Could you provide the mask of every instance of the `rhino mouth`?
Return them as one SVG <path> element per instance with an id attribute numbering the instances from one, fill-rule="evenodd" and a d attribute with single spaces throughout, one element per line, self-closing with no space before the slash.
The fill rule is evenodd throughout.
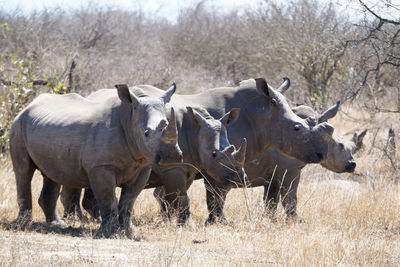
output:
<path id="1" fill-rule="evenodd" d="M 319 152 L 317 152 L 313 154 L 312 155 L 309 160 L 311 164 L 312 163 L 319 163 L 323 162 L 324 158 L 324 157 L 323 153 Z"/>
<path id="2" fill-rule="evenodd" d="M 160 155 L 161 154 L 156 155 L 155 160 L 155 164 L 157 164 L 161 166 L 168 166 L 175 165 L 179 165 L 183 163 L 183 157 L 182 153 L 180 153 L 173 157 L 165 157 L 165 158 Z"/>

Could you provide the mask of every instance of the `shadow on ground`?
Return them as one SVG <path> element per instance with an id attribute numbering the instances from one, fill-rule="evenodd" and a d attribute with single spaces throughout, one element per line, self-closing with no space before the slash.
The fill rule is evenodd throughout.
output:
<path id="1" fill-rule="evenodd" d="M 10 221 L 3 219 L 0 222 L 0 229 L 5 230 L 11 231 L 15 231 L 34 232 L 44 234 L 58 234 L 67 236 L 78 237 L 91 237 L 95 235 L 95 230 L 85 227 L 74 227 L 70 226 L 66 227 L 62 227 L 57 225 L 52 225 L 48 223 L 40 222 L 30 222 L 22 224 L 21 222 L 14 221 Z"/>

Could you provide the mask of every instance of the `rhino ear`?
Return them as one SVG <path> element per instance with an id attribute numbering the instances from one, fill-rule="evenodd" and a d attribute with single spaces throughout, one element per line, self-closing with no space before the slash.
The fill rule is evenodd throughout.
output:
<path id="1" fill-rule="evenodd" d="M 128 86 L 125 84 L 118 84 L 114 86 L 117 88 L 117 89 L 120 100 L 125 103 L 132 103 L 136 105 L 140 102 L 139 101 L 135 95 L 130 93 Z"/>
<path id="2" fill-rule="evenodd" d="M 329 119 L 334 117 L 337 113 L 340 105 L 340 101 L 338 101 L 335 105 L 331 107 L 322 114 L 321 115 L 318 120 L 318 123 L 326 122 Z"/>
<path id="3" fill-rule="evenodd" d="M 257 78 L 255 79 L 256 83 L 256 87 L 259 93 L 261 93 L 261 94 L 269 97 L 270 96 L 269 91 L 269 87 L 267 83 L 264 78 Z"/>
<path id="4" fill-rule="evenodd" d="M 207 120 L 200 114 L 191 107 L 186 107 L 188 112 L 189 117 L 195 121 L 199 126 L 204 126 L 208 125 Z"/>
<path id="5" fill-rule="evenodd" d="M 259 93 L 270 98 L 270 101 L 273 106 L 278 107 L 279 107 L 276 99 L 274 98 L 280 98 L 278 97 L 277 97 L 277 93 L 273 88 L 269 86 L 265 80 L 266 79 L 260 78 L 256 78 L 256 87 Z"/>
<path id="6" fill-rule="evenodd" d="M 226 125 L 235 121 L 236 121 L 239 116 L 240 112 L 240 108 L 233 108 L 220 119 L 221 123 L 226 126 Z"/>
<path id="7" fill-rule="evenodd" d="M 354 134 L 352 140 L 355 144 L 355 147 L 354 152 L 355 152 L 360 149 L 363 145 L 363 139 L 365 136 L 367 132 L 367 129 L 366 129 L 359 134 L 355 133 Z"/>
<path id="8" fill-rule="evenodd" d="M 279 92 L 282 94 L 284 94 L 284 93 L 290 86 L 290 79 L 286 77 L 284 77 L 283 80 L 284 80 L 283 82 L 277 90 Z"/>
<path id="9" fill-rule="evenodd" d="M 170 101 L 170 100 L 173 94 L 175 93 L 176 89 L 176 85 L 174 82 L 173 85 L 166 91 L 162 97 L 161 97 L 164 102 L 165 103 L 171 102 Z"/>

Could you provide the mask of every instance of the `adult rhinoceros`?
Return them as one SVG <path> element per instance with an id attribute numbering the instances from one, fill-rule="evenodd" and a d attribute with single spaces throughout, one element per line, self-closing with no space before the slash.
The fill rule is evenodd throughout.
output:
<path id="1" fill-rule="evenodd" d="M 289 158 L 271 147 L 265 153 L 261 154 L 251 161 L 244 164 L 248 179 L 245 184 L 239 184 L 234 187 L 251 187 L 264 186 L 264 201 L 271 215 L 275 215 L 277 205 L 280 198 L 288 218 L 296 218 L 297 190 L 300 179 L 301 171 L 306 165 L 306 163 Z M 362 139 L 367 131 L 363 131 L 360 135 L 355 134 L 352 141 L 347 141 L 337 135 L 332 137 L 329 143 L 327 156 L 320 164 L 330 170 L 338 173 L 347 172 L 353 172 L 356 166 L 353 156 L 353 154 L 362 144 Z M 211 176 L 206 175 L 208 179 L 204 181 L 207 189 L 207 204 L 209 212 L 209 216 L 206 223 L 224 222 L 223 208 L 227 194 L 233 186 L 222 184 L 214 180 Z M 293 108 L 293 111 L 302 118 L 308 118 L 308 121 L 312 124 L 324 122 L 336 115 L 339 107 L 339 102 L 321 115 L 309 107 L 303 105 Z M 155 193 L 160 194 L 160 192 Z"/>
<path id="2" fill-rule="evenodd" d="M 102 222 L 98 234 L 108 236 L 120 226 L 130 234 L 130 215 L 134 199 L 145 186 L 158 150 L 161 136 L 167 124 L 165 106 L 175 91 L 175 85 L 159 97 L 137 96 L 130 91 L 126 85 L 116 85 L 118 94 L 103 101 L 92 101 L 75 94 L 61 95 L 41 94 L 16 117 L 11 128 L 10 143 L 11 157 L 16 178 L 19 209 L 18 220 L 31 219 L 32 207 L 31 181 L 34 170 L 39 170 L 43 176 L 43 188 L 39 199 L 39 203 L 45 214 L 47 222 L 61 223 L 56 210 L 56 202 L 61 184 L 71 187 L 91 188 L 100 208 Z M 115 186 L 122 186 L 121 197 L 118 205 L 115 196 Z"/>
<path id="3" fill-rule="evenodd" d="M 168 118 L 169 123 L 163 132 L 155 160 L 155 165 L 164 166 L 175 165 L 183 162 L 183 158 L 182 152 L 178 144 L 178 131 L 177 129 L 175 113 L 173 108 L 172 107 L 169 119 Z M 61 193 L 61 201 L 64 207 L 64 212 L 63 217 L 66 218 L 72 216 L 76 216 L 81 219 L 85 218 L 82 213 L 80 206 L 81 189 L 73 188 L 66 186 L 62 186 Z M 94 197 L 92 190 L 88 189 L 85 192 L 85 196 L 82 203 L 84 207 L 90 214 L 94 218 L 99 218 L 100 215 L 97 203 Z M 143 94 L 143 92 L 137 91 L 136 94 Z"/>

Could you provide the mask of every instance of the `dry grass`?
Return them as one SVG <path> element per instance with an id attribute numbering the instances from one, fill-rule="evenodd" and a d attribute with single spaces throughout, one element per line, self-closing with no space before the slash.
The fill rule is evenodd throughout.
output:
<path id="1" fill-rule="evenodd" d="M 356 120 L 342 114 L 333 122 L 341 133 L 367 127 L 370 131 L 364 142 L 366 146 L 357 159 L 358 168 L 355 174 L 334 174 L 316 165 L 306 167 L 299 188 L 299 198 L 298 211 L 306 223 L 285 223 L 282 207 L 278 211 L 279 215 L 277 222 L 272 222 L 263 213 L 262 188 L 247 189 L 246 195 L 242 189 L 233 190 L 228 196 L 225 211 L 230 224 L 203 227 L 207 214 L 203 181 L 196 181 L 190 190 L 192 213 L 192 221 L 185 227 L 179 228 L 172 222 L 166 221 L 158 215 L 158 206 L 152 195 L 151 190 L 145 190 L 138 199 L 135 205 L 135 216 L 137 223 L 135 235 L 141 238 L 140 242 L 124 239 L 93 239 L 92 232 L 99 226 L 95 223 L 70 222 L 70 227 L 63 229 L 48 226 L 44 223 L 44 216 L 36 202 L 41 188 L 41 176 L 36 174 L 33 181 L 34 201 L 33 215 L 35 223 L 29 230 L 10 229 L 17 214 L 17 208 L 15 184 L 10 162 L 2 163 L 0 173 L 2 179 L 0 183 L 0 261 L 4 265 L 99 265 L 171 266 L 182 265 L 196 266 L 269 265 L 302 266 L 329 265 L 362 266 L 391 266 L 400 264 L 400 192 L 399 173 L 393 170 L 388 160 L 379 148 L 384 146 L 388 124 L 393 121 L 396 133 L 400 132 L 398 114 L 382 114 L 372 117 L 365 114 L 353 114 Z M 382 128 L 375 139 L 375 148 L 370 147 L 377 127 Z M 250 210 L 246 208 L 248 202 Z"/>

